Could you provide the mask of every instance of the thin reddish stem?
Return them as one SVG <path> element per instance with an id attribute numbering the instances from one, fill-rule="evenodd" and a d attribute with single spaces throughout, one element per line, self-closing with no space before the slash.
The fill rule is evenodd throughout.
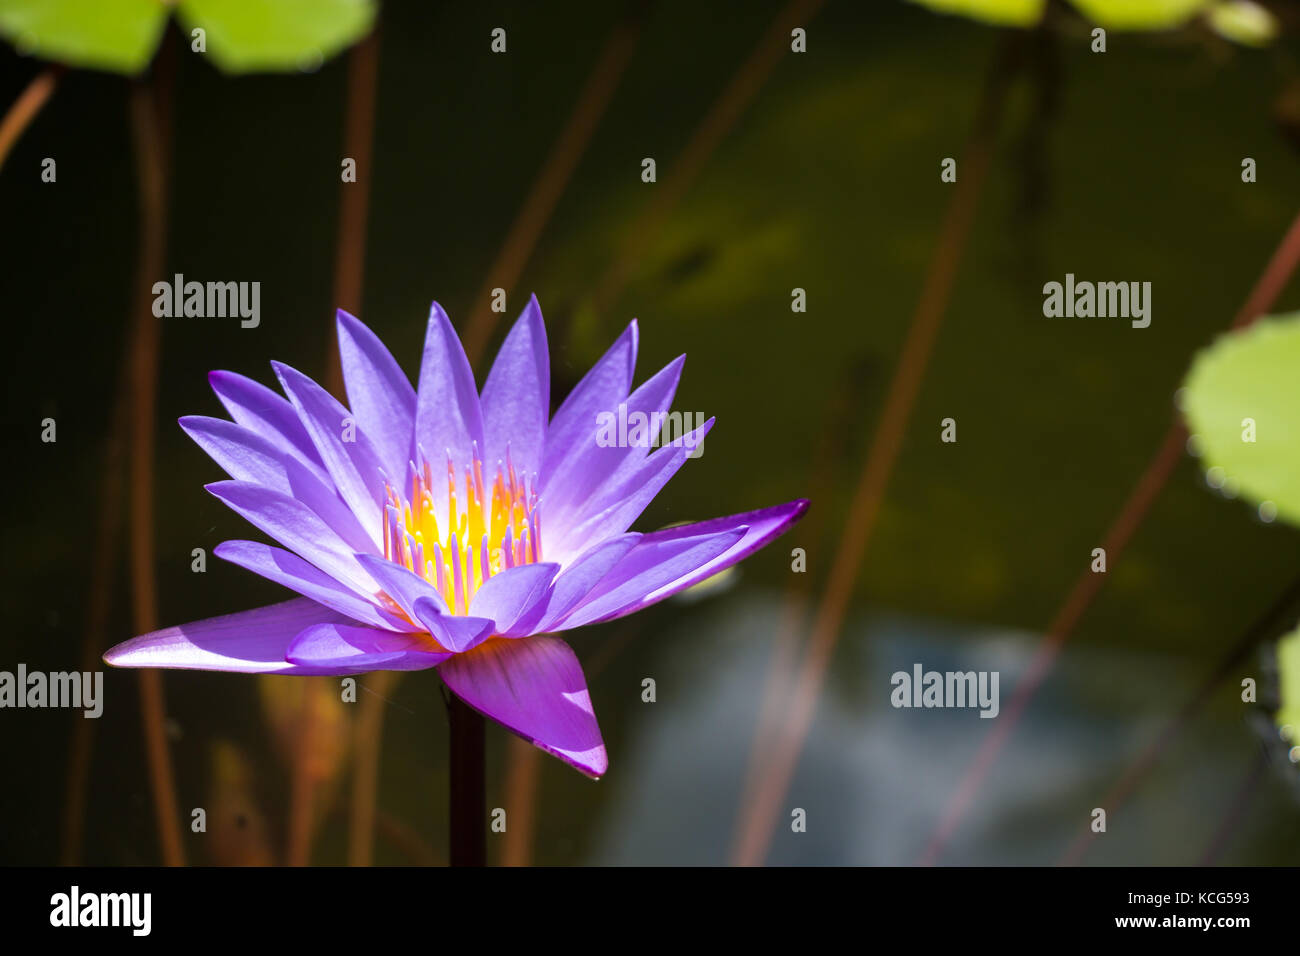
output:
<path id="1" fill-rule="evenodd" d="M 140 634 L 157 628 L 157 601 L 154 499 L 155 427 L 161 328 L 152 308 L 152 285 L 165 269 L 167 218 L 168 159 L 170 151 L 170 93 L 174 60 L 166 45 L 151 82 L 133 85 L 130 100 L 131 131 L 135 148 L 140 194 L 140 234 L 132 329 L 127 361 L 130 372 L 129 430 L 129 562 L 134 626 Z M 170 866 L 184 865 L 185 854 L 180 834 L 179 812 L 165 729 L 165 705 L 162 674 L 147 668 L 139 673 L 143 730 L 159 840 L 164 862 Z"/>
<path id="2" fill-rule="evenodd" d="M 831 565 L 831 577 L 816 614 L 807 652 L 794 687 L 791 704 L 772 747 L 772 754 L 742 825 L 734 863 L 754 866 L 766 859 L 781 801 L 788 790 L 813 717 L 853 587 L 891 475 L 968 240 L 978 200 L 988 171 L 1009 80 L 1008 62 L 1015 40 L 1009 40 L 994 64 L 962 166 L 963 171 L 945 219 L 918 306 L 910 323 L 900 359 L 888 392 L 879 425 L 870 447 L 840 542 Z"/>
<path id="3" fill-rule="evenodd" d="M 2 169 L 13 147 L 50 98 L 65 68 L 58 66 L 52 66 L 38 73 L 10 107 L 0 122 L 0 169 Z"/>

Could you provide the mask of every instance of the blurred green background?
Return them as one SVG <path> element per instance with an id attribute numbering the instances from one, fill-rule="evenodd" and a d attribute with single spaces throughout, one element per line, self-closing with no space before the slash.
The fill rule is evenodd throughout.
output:
<path id="1" fill-rule="evenodd" d="M 509 303 L 508 320 L 535 291 L 549 324 L 554 398 L 562 397 L 632 316 L 641 320 L 640 379 L 685 351 L 689 355 L 675 408 L 718 416 L 702 457 L 685 467 L 636 526 L 643 530 L 817 494 L 808 520 L 745 564 L 730 589 L 573 634 L 612 759 L 608 777 L 595 784 L 548 757 L 541 762 L 531 859 L 538 864 L 727 862 L 769 659 L 791 584 L 790 548 L 806 548 L 812 596 L 819 596 L 953 188 L 938 179 L 941 158 L 960 157 L 1003 32 L 901 3 L 830 3 L 807 21 L 808 53 L 784 56 L 640 255 L 613 302 L 593 295 L 646 208 L 657 202 L 695 128 L 782 7 L 766 3 L 397 4 L 384 6 L 362 316 L 413 375 L 429 303 L 436 297 L 461 329 L 504 237 L 613 27 L 630 16 L 641 23 L 634 54 Z M 991 724 L 968 711 L 892 710 L 888 675 L 919 660 L 929 669 L 1000 669 L 1004 708 L 1045 628 L 1163 436 L 1189 358 L 1226 328 L 1300 205 L 1296 148 L 1286 121 L 1299 77 L 1295 29 L 1264 51 L 1235 47 L 1196 26 L 1165 35 L 1111 34 L 1106 54 L 1091 54 L 1084 22 L 1068 17 L 1026 38 L 1032 64 L 1014 79 L 967 252 L 857 586 L 813 729 L 783 807 L 806 808 L 809 832 L 796 835 L 779 815 L 769 863 L 912 863 Z M 130 319 L 138 223 L 125 78 L 71 71 L 0 171 L 0 290 L 6 337 L 0 669 L 78 667 L 106 433 Z M 323 378 L 329 349 L 347 54 L 303 75 L 222 76 L 170 26 L 163 42 L 177 47 L 168 277 L 261 282 L 261 327 L 241 330 L 236 319 L 163 319 L 157 446 L 159 620 L 166 625 L 282 600 L 282 589 L 215 559 L 192 574 L 190 550 L 256 534 L 201 488 L 224 475 L 173 424 L 181 414 L 220 414 L 205 373 L 225 367 L 271 383 L 270 358 Z M 1187 457 L 1020 723 L 943 857 L 946 863 L 1051 863 L 1088 827 L 1091 809 L 1300 565 L 1298 534 L 1210 491 Z M 1296 863 L 1300 845 L 1295 766 L 1273 765 L 1251 785 L 1244 816 L 1229 813 L 1262 742 L 1239 698 L 1239 677 L 1262 675 L 1254 657 L 1216 691 L 1089 852 L 1088 863 L 1196 863 L 1231 819 L 1220 863 Z M 168 673 L 165 685 L 180 807 L 229 807 L 277 857 L 286 831 L 288 781 L 253 680 L 230 674 Z M 376 863 L 446 858 L 446 738 L 436 674 L 403 677 L 386 708 L 378 805 L 400 838 L 378 837 Z M 82 860 L 110 865 L 158 862 L 133 673 L 109 671 L 105 715 L 96 723 Z M 0 863 L 58 862 L 73 712 L 3 711 L 0 732 L 8 783 L 0 789 Z M 1153 324 L 1143 331 L 1116 320 L 1045 320 L 1040 288 L 1064 277 L 1152 282 Z M 313 843 L 314 862 L 343 863 L 347 841 L 346 762 Z M 0 102 L 14 100 L 40 65 L 0 49 Z M 489 728 L 489 807 L 506 800 L 507 734 Z M 115 583 L 109 644 L 132 636 L 124 545 Z M 185 824 L 191 862 L 224 859 Z M 508 55 L 489 54 L 489 30 L 507 27 Z M 39 182 L 43 157 L 58 159 L 58 184 Z M 939 442 L 940 419 L 958 420 L 958 443 Z M 57 418 L 58 443 L 41 444 L 39 421 Z M 790 313 L 793 287 L 807 289 L 808 313 Z M 645 156 L 657 158 L 659 183 L 640 181 Z M 1245 156 L 1258 161 L 1258 183 L 1240 181 Z M 641 702 L 642 678 L 656 678 L 658 702 Z M 1294 283 L 1276 310 L 1300 308 Z"/>

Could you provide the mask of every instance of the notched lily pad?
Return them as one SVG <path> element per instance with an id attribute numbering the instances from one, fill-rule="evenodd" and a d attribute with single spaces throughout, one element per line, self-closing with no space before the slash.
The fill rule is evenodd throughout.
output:
<path id="1" fill-rule="evenodd" d="M 161 0 L 0 0 L 0 34 L 21 52 L 76 68 L 98 69 L 134 75 L 144 70 L 153 58 L 173 8 L 192 45 L 195 29 L 203 29 L 203 54 L 225 73 L 310 71 L 362 37 L 372 28 L 377 10 L 376 0 L 183 0 L 175 4 Z"/>
<path id="2" fill-rule="evenodd" d="M 312 70 L 368 33 L 372 26 L 376 12 L 375 0 L 186 0 L 178 6 L 178 17 L 187 35 L 197 28 L 205 30 L 206 53 L 222 71 L 235 74 L 262 71 Z"/>
<path id="3" fill-rule="evenodd" d="M 0 4 L 0 35 L 12 43 L 21 53 L 79 68 L 97 69 L 128 74 L 140 73 L 152 59 L 170 11 L 170 6 L 158 0 L 3 0 Z"/>

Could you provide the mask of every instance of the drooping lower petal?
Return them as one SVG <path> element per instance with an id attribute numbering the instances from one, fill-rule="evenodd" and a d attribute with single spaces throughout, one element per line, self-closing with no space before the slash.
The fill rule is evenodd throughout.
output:
<path id="1" fill-rule="evenodd" d="M 256 674 L 282 674 L 309 675 L 335 673 L 328 668 L 306 667 L 289 663 L 284 655 L 293 639 L 306 628 L 320 624 L 348 624 L 345 617 L 307 598 L 298 598 L 283 603 L 158 630 L 116 645 L 104 655 L 105 662 L 116 667 L 142 667 L 226 671 Z"/>
<path id="2" fill-rule="evenodd" d="M 439 665 L 439 672 L 449 688 L 467 704 L 547 752 L 559 757 L 590 777 L 602 777 L 609 765 L 582 669 L 571 648 L 560 638 L 538 636 L 523 640 L 492 639 L 468 653 L 458 655 Z"/>

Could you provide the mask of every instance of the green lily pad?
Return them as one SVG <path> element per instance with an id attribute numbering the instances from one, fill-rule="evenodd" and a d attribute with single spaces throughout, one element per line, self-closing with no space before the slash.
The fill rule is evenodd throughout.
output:
<path id="1" fill-rule="evenodd" d="M 1072 0 L 1073 4 L 1091 21 L 1103 27 L 1124 30 L 1157 30 L 1174 28 L 1181 25 L 1208 7 L 1212 0 Z"/>
<path id="2" fill-rule="evenodd" d="M 1276 38 L 1279 31 L 1278 22 L 1271 12 L 1251 0 L 1230 0 L 1215 5 L 1207 12 L 1207 21 L 1212 29 L 1227 39 L 1242 45 L 1259 47 L 1266 45 Z"/>
<path id="3" fill-rule="evenodd" d="M 1276 652 L 1278 672 L 1280 706 L 1275 715 L 1277 725 L 1288 745 L 1294 747 L 1300 746 L 1300 628 L 1278 641 Z"/>
<path id="4" fill-rule="evenodd" d="M 0 0 L 0 35 L 10 41 L 20 52 L 75 67 L 97 69 L 129 74 L 139 73 L 151 60 L 167 19 L 169 6 L 159 0 Z"/>
<path id="5" fill-rule="evenodd" d="M 1256 505 L 1265 521 L 1275 516 L 1300 525 L 1300 312 L 1282 317 L 1265 318 L 1246 330 L 1227 334 L 1197 355 L 1185 381 L 1181 403 L 1197 453 L 1202 456 L 1210 484 L 1240 495 Z"/>
<path id="6" fill-rule="evenodd" d="M 206 53 L 222 71 L 232 73 L 313 69 L 366 34 L 372 27 L 377 8 L 375 0 L 183 0 L 178 9 L 178 17 L 188 35 L 198 27 L 206 32 Z"/>
<path id="7" fill-rule="evenodd" d="M 1035 25 L 1041 18 L 1047 0 L 911 0 L 914 2 L 940 13 L 956 14 L 1002 26 L 1025 27 Z"/>

